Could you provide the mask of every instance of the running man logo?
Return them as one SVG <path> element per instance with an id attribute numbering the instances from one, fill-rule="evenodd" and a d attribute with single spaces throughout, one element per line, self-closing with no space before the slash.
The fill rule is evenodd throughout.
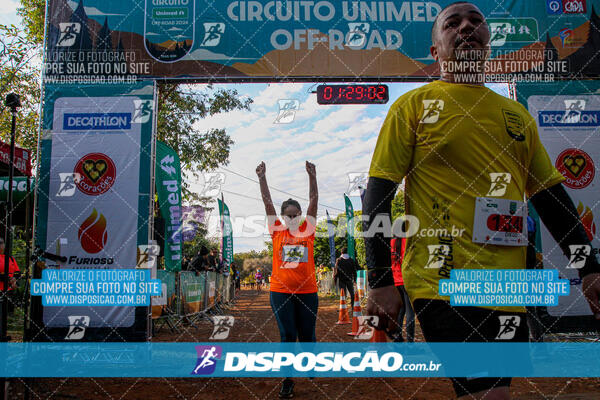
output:
<path id="1" fill-rule="evenodd" d="M 216 197 L 220 194 L 222 185 L 224 185 L 225 181 L 225 174 L 221 172 L 213 172 L 209 173 L 204 173 L 204 186 L 201 193 L 201 196 L 206 197 Z"/>
<path id="2" fill-rule="evenodd" d="M 358 316 L 358 327 L 356 335 L 355 334 L 354 339 L 363 340 L 369 340 L 372 338 L 374 331 L 374 327 L 378 325 L 379 320 L 378 316 Z"/>
<path id="3" fill-rule="evenodd" d="M 583 268 L 588 257 L 591 253 L 591 246 L 587 245 L 569 245 L 570 254 L 570 258 L 569 263 L 566 267 L 568 269 L 579 269 Z"/>
<path id="4" fill-rule="evenodd" d="M 157 258 L 160 254 L 160 246 L 156 244 L 152 244 L 148 245 L 138 245 L 137 257 L 136 268 L 142 268 L 147 269 L 156 267 Z"/>
<path id="5" fill-rule="evenodd" d="M 234 316 L 213 316 L 212 318 L 213 326 L 214 324 L 212 335 L 208 338 L 211 340 L 223 340 L 228 338 L 230 331 L 234 324 Z"/>
<path id="6" fill-rule="evenodd" d="M 441 112 L 444 108 L 444 101 L 438 99 L 436 100 L 423 100 L 423 105 L 424 109 L 423 116 L 419 122 L 425 124 L 436 123 L 438 120 Z"/>
<path id="7" fill-rule="evenodd" d="M 217 360 L 221 358 L 222 354 L 222 350 L 221 346 L 205 346 L 195 346 L 198 358 L 197 363 L 195 368 L 191 374 L 194 375 L 208 375 L 213 373 L 216 368 L 216 364 Z"/>
<path id="8" fill-rule="evenodd" d="M 499 333 L 496 337 L 496 340 L 510 340 L 514 338 L 516 331 L 516 329 L 520 326 L 521 318 L 520 316 L 498 316 L 500 325 Z"/>
<path id="9" fill-rule="evenodd" d="M 60 36 L 56 45 L 58 47 L 70 47 L 74 45 L 76 40 L 78 36 L 81 31 L 81 24 L 74 22 L 69 22 L 65 23 L 59 23 Z"/>
<path id="10" fill-rule="evenodd" d="M 362 23 L 348 23 L 349 31 L 346 37 L 346 46 L 359 48 L 363 47 L 366 41 L 368 34 L 370 30 L 370 23 L 360 22 Z"/>
<path id="11" fill-rule="evenodd" d="M 424 268 L 429 269 L 438 269 L 442 267 L 446 256 L 448 256 L 450 252 L 450 247 L 447 245 L 428 245 L 429 258 Z"/>
<path id="12" fill-rule="evenodd" d="M 515 27 L 509 23 L 504 22 L 500 23 L 490 23 L 490 29 L 491 35 L 490 46 L 503 46 L 506 42 L 507 36 L 510 34 L 514 35 L 516 32 Z"/>
<path id="13" fill-rule="evenodd" d="M 586 105 L 586 100 L 580 99 L 572 99 L 570 100 L 564 100 L 565 106 L 565 113 L 562 120 L 563 123 L 570 123 L 575 124 L 580 122 L 581 117 L 582 113 L 585 109 Z"/>
<path id="14" fill-rule="evenodd" d="M 216 46 L 220 43 L 222 35 L 224 34 L 225 27 L 225 23 L 203 23 L 205 32 L 203 40 L 200 46 L 208 47 L 212 47 Z"/>
<path id="15" fill-rule="evenodd" d="M 290 123 L 294 121 L 296 112 L 299 110 L 299 100 L 293 99 L 278 99 L 279 110 L 278 114 L 274 122 L 276 124 L 283 124 Z"/>
<path id="16" fill-rule="evenodd" d="M 68 316 L 70 328 L 64 340 L 79 340 L 83 338 L 85 333 L 86 328 L 89 327 L 90 320 L 90 316 Z"/>
<path id="17" fill-rule="evenodd" d="M 56 197 L 72 197 L 76 191 L 77 185 L 81 182 L 82 178 L 81 174 L 77 173 L 59 173 L 60 185 L 57 194 L 56 192 Z"/>
<path id="18" fill-rule="evenodd" d="M 490 188 L 486 195 L 486 196 L 490 196 L 494 197 L 503 196 L 506 192 L 507 187 L 511 181 L 511 173 L 490 173 L 490 182 L 491 180 Z"/>
<path id="19" fill-rule="evenodd" d="M 354 196 L 362 196 L 362 190 L 366 189 L 368 177 L 368 172 L 359 172 L 357 173 L 348 173 L 349 184 L 346 192 L 349 197 Z"/>
<path id="20" fill-rule="evenodd" d="M 153 100 L 134 100 L 134 106 L 135 108 L 134 115 L 131 122 L 135 123 L 145 123 L 149 121 L 152 114 L 153 106 Z"/>

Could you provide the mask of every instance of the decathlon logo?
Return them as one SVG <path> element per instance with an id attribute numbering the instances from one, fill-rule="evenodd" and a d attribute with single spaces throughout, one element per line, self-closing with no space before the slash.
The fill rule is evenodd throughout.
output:
<path id="1" fill-rule="evenodd" d="M 445 259 L 450 253 L 450 247 L 447 245 L 428 245 L 429 257 L 427 262 L 424 268 L 433 269 L 438 269 L 442 267 Z"/>
<path id="2" fill-rule="evenodd" d="M 506 192 L 506 190 L 511 180 L 511 173 L 490 173 L 490 188 L 486 195 L 487 196 L 497 197 L 498 196 L 503 196 Z"/>
<path id="3" fill-rule="evenodd" d="M 437 99 L 435 100 L 423 100 L 423 105 L 424 109 L 423 116 L 419 122 L 425 124 L 436 123 L 439 119 L 440 114 L 444 107 L 444 101 Z"/>
<path id="4" fill-rule="evenodd" d="M 514 338 L 517 328 L 520 326 L 521 318 L 520 316 L 498 316 L 500 324 L 499 334 L 496 336 L 496 340 L 510 340 Z"/>
<path id="5" fill-rule="evenodd" d="M 214 316 L 211 318 L 214 326 L 213 327 L 213 331 L 209 339 L 212 340 L 223 340 L 228 338 L 230 331 L 234 324 L 234 320 L 235 320 L 233 316 Z"/>
<path id="6" fill-rule="evenodd" d="M 57 197 L 69 197 L 73 196 L 76 190 L 77 186 L 82 180 L 82 175 L 78 173 L 59 173 L 60 185 L 57 193 L 56 194 Z"/>
<path id="7" fill-rule="evenodd" d="M 135 108 L 134 115 L 132 123 L 145 123 L 149 121 L 152 114 L 153 104 L 153 100 L 133 100 Z"/>
<path id="8" fill-rule="evenodd" d="M 201 46 L 208 47 L 212 47 L 216 46 L 220 43 L 222 35 L 224 34 L 225 27 L 225 23 L 203 23 L 205 32 L 203 40 L 201 43 Z"/>
<path id="9" fill-rule="evenodd" d="M 221 346 L 195 346 L 198 358 L 196 366 L 191 375 L 207 375 L 211 374 L 215 371 L 216 367 L 217 360 L 221 358 L 222 354 L 222 350 Z"/>
<path id="10" fill-rule="evenodd" d="M 591 246 L 587 245 L 569 245 L 570 255 L 569 263 L 565 268 L 572 269 L 579 269 L 583 268 L 588 257 L 591 253 Z"/>
<path id="11" fill-rule="evenodd" d="M 349 184 L 346 193 L 350 196 L 362 196 L 362 192 L 366 189 L 368 178 L 368 172 L 360 172 L 356 173 L 348 173 Z"/>
<path id="12" fill-rule="evenodd" d="M 569 99 L 564 101 L 565 107 L 565 111 L 539 111 L 539 125 L 551 127 L 566 126 L 593 127 L 600 126 L 600 110 L 586 110 L 586 100 L 582 99 Z"/>
<path id="13" fill-rule="evenodd" d="M 351 47 L 355 47 L 359 48 L 363 46 L 366 42 L 367 36 L 370 30 L 370 23 L 348 23 L 349 31 L 346 37 L 346 46 Z"/>
<path id="14" fill-rule="evenodd" d="M 90 316 L 68 316 L 70 328 L 64 340 L 79 340 L 83 338 L 85 333 L 86 328 L 89 327 L 90 320 Z"/>
<path id="15" fill-rule="evenodd" d="M 76 40 L 79 35 L 81 31 L 81 24 L 74 22 L 69 22 L 65 23 L 59 23 L 60 36 L 56 45 L 58 47 L 70 47 L 74 45 Z"/>
<path id="16" fill-rule="evenodd" d="M 63 117 L 63 130 L 126 130 L 131 128 L 131 113 L 65 113 Z"/>
<path id="17" fill-rule="evenodd" d="M 278 114 L 274 122 L 276 124 L 282 124 L 291 123 L 295 119 L 295 115 L 299 108 L 299 100 L 293 99 L 278 99 L 279 110 Z"/>

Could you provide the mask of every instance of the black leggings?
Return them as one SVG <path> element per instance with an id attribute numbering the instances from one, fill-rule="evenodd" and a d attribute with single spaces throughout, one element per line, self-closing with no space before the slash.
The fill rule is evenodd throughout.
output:
<path id="1" fill-rule="evenodd" d="M 318 307 L 318 297 L 317 293 L 296 294 L 288 293 L 270 292 L 270 303 L 276 318 L 280 333 L 281 342 L 296 342 L 297 338 L 300 342 L 316 342 L 316 322 Z"/>

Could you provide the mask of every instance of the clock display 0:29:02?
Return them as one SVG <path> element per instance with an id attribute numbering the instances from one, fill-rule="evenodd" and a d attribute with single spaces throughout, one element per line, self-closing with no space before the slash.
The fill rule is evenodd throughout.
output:
<path id="1" fill-rule="evenodd" d="M 384 104 L 388 102 L 389 98 L 388 85 L 373 84 L 375 85 L 319 85 L 317 88 L 317 100 L 318 104 Z"/>

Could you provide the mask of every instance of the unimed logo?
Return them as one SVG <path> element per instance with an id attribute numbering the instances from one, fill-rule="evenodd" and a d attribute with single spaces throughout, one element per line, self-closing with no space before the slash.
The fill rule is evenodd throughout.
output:
<path id="1" fill-rule="evenodd" d="M 131 113 L 65 113 L 63 120 L 63 130 L 124 130 L 131 129 Z"/>

